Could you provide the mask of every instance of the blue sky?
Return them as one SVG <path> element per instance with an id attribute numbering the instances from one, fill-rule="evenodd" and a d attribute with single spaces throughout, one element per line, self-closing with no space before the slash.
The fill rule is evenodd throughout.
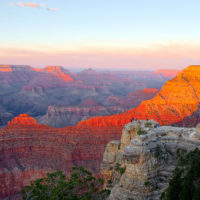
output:
<path id="1" fill-rule="evenodd" d="M 36 66 L 42 66 L 46 64 L 57 64 L 73 68 L 89 67 L 122 69 L 124 64 L 124 68 L 131 69 L 136 69 L 182 68 L 189 64 L 198 64 L 200 60 L 199 54 L 200 46 L 200 28 L 199 24 L 200 18 L 200 1 L 189 0 L 170 0 L 166 1 L 158 0 L 42 0 L 27 1 L 11 0 L 0 0 L 0 23 L 1 27 L 0 36 L 0 63 L 17 64 L 30 64 Z M 37 4 L 38 8 L 30 7 Z"/>

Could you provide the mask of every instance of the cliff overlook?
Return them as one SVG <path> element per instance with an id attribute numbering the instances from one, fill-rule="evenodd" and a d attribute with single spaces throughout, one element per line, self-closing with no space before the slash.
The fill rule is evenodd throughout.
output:
<path id="1" fill-rule="evenodd" d="M 170 179 L 173 171 L 176 168 L 179 155 L 190 151 L 200 147 L 200 128 L 199 124 L 196 128 L 183 128 L 167 126 L 159 127 L 158 123 L 152 120 L 147 121 L 143 120 L 132 122 L 124 126 L 122 133 L 121 139 L 120 141 L 116 140 L 112 141 L 108 144 L 104 153 L 103 160 L 101 166 L 101 172 L 104 176 L 105 180 L 107 180 L 107 185 L 104 186 L 112 190 L 109 199 L 110 200 L 125 200 L 129 199 L 140 200 L 159 200 L 162 192 L 167 188 L 169 179 Z"/>

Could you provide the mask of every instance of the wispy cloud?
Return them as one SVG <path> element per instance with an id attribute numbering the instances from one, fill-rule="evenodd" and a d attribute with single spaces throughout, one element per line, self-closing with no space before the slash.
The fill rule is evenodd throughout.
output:
<path id="1" fill-rule="evenodd" d="M 55 12 L 58 11 L 58 8 L 50 8 L 44 3 L 36 4 L 38 3 L 30 2 L 23 2 L 13 3 L 13 2 L 8 5 L 13 7 L 15 6 L 22 7 L 26 8 L 24 7 L 30 7 L 40 9 L 46 9 L 47 11 L 51 11 Z"/>
<path id="2" fill-rule="evenodd" d="M 45 8 L 49 11 L 54 11 L 54 12 L 58 11 L 58 8 Z"/>

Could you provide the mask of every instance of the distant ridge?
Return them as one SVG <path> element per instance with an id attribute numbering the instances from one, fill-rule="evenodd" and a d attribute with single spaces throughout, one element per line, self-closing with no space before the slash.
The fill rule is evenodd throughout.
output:
<path id="1" fill-rule="evenodd" d="M 192 65 L 189 66 L 181 72 L 179 72 L 177 76 L 171 80 L 167 81 L 160 91 L 156 94 L 154 98 L 143 102 L 137 108 L 127 111 L 123 113 L 110 116 L 100 117 L 96 117 L 85 121 L 79 122 L 78 126 L 85 126 L 83 125 L 92 126 L 97 126 L 101 127 L 110 126 L 122 126 L 130 121 L 130 119 L 134 118 L 141 119 L 146 119 L 147 115 L 149 119 L 153 119 L 161 124 L 172 124 L 178 122 L 182 120 L 186 117 L 197 111 L 199 105 L 200 97 L 200 65 Z"/>

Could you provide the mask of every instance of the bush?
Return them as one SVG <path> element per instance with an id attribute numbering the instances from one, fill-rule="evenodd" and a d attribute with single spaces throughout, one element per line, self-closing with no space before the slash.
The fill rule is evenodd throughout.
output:
<path id="1" fill-rule="evenodd" d="M 148 133 L 144 130 L 140 128 L 137 133 L 139 135 L 143 135 Z"/>
<path id="2" fill-rule="evenodd" d="M 126 167 L 121 167 L 123 168 L 119 168 L 121 169 L 119 170 L 121 175 L 124 174 L 124 173 L 126 169 Z"/>
<path id="3" fill-rule="evenodd" d="M 73 167 L 71 176 L 67 179 L 65 175 L 60 171 L 52 173 L 47 173 L 46 177 L 41 179 L 37 179 L 28 186 L 26 186 L 22 192 L 24 200 L 80 200 L 103 200 L 107 198 L 110 193 L 110 190 L 102 190 L 103 180 L 93 177 L 92 173 L 86 170 L 82 167 Z"/>
<path id="4" fill-rule="evenodd" d="M 152 123 L 150 122 L 146 122 L 145 125 L 145 127 L 151 127 L 152 125 Z"/>
<path id="5" fill-rule="evenodd" d="M 121 175 L 125 172 L 126 168 L 127 167 L 120 167 L 122 166 L 118 163 L 116 163 L 114 168 L 115 168 L 116 171 L 120 172 Z"/>
<path id="6" fill-rule="evenodd" d="M 120 164 L 118 163 L 116 163 L 114 167 L 116 171 L 119 171 L 120 169 Z"/>
<path id="7" fill-rule="evenodd" d="M 145 181 L 144 185 L 146 186 L 144 187 L 147 187 L 151 185 L 150 181 L 146 180 L 148 181 Z"/>
<path id="8" fill-rule="evenodd" d="M 167 189 L 161 196 L 161 200 L 199 200 L 200 198 L 200 151 L 199 149 L 195 149 L 195 150 L 188 153 L 184 156 L 180 156 L 179 160 L 178 165 L 174 171 L 172 177 L 169 182 L 169 185 Z"/>

